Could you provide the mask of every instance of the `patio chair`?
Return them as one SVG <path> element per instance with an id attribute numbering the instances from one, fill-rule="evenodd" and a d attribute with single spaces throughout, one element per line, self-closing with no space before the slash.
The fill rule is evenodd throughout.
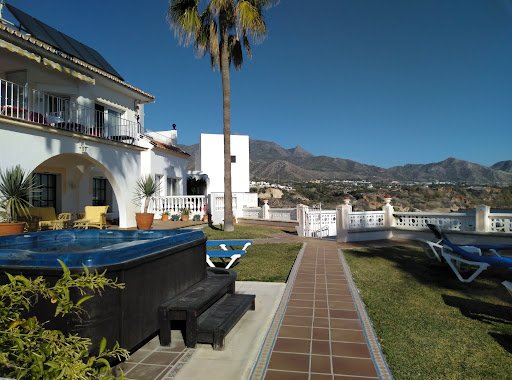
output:
<path id="1" fill-rule="evenodd" d="M 71 220 L 71 213 L 61 213 L 56 215 L 54 207 L 33 207 L 29 209 L 30 215 L 33 219 L 38 220 L 38 225 L 37 230 L 50 229 L 55 230 L 62 229 L 67 227 L 67 223 Z"/>
<path id="2" fill-rule="evenodd" d="M 458 245 L 451 242 L 448 238 L 441 230 L 439 226 L 431 224 L 427 224 L 436 237 L 441 239 L 442 247 L 442 256 L 461 282 L 471 282 L 484 270 L 491 266 L 498 266 L 512 268 L 512 258 L 504 257 L 500 257 L 499 250 L 512 250 L 512 245 L 504 245 L 500 244 L 492 245 Z M 473 266 L 475 270 L 469 277 L 465 278 L 461 275 L 462 272 L 469 271 Z M 491 255 L 486 254 L 488 251 Z"/>
<path id="3" fill-rule="evenodd" d="M 225 269 L 228 269 L 234 265 L 237 260 L 247 253 L 246 251 L 248 246 L 252 245 L 252 241 L 246 240 L 219 241 L 213 240 L 209 240 L 205 243 L 207 247 L 220 247 L 220 250 L 207 250 L 206 254 L 206 258 L 207 264 L 211 267 L 215 267 L 215 264 L 211 260 L 211 258 L 220 258 L 225 265 L 228 259 L 229 261 L 225 267 Z M 244 247 L 241 249 L 234 249 L 232 248 L 238 246 Z M 229 246 L 231 249 L 228 249 Z"/>
<path id="4" fill-rule="evenodd" d="M 80 228 L 87 229 L 91 227 L 100 229 L 107 228 L 106 218 L 106 214 L 109 206 L 85 206 L 85 213 L 83 213 L 83 217 L 76 220 L 73 224 L 73 228 Z M 80 212 L 76 215 L 82 216 Z"/>

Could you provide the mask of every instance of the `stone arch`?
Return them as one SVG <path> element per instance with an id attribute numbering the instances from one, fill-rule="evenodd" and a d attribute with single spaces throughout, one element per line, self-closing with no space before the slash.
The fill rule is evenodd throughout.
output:
<path id="1" fill-rule="evenodd" d="M 79 186 L 80 180 L 95 168 L 98 168 L 101 173 L 109 182 L 115 197 L 117 204 L 117 209 L 119 213 L 119 219 L 126 220 L 127 210 L 126 206 L 128 201 L 119 182 L 121 175 L 114 173 L 106 167 L 103 163 L 91 156 L 78 153 L 61 153 L 56 155 L 46 158 L 33 168 L 31 172 L 40 171 L 56 172 L 62 175 L 62 183 L 63 191 L 67 192 L 69 187 L 72 189 L 78 185 L 77 191 L 73 192 L 77 198 L 81 195 Z M 74 209 L 83 209 L 78 198 L 75 201 Z"/>

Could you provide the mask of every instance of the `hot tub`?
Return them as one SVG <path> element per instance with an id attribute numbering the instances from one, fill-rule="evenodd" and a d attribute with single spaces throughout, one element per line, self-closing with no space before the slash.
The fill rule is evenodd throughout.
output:
<path id="1" fill-rule="evenodd" d="M 93 342 L 92 353 L 97 350 L 102 337 L 106 338 L 110 348 L 117 340 L 123 348 L 134 349 L 158 332 L 158 306 L 166 300 L 175 296 L 206 277 L 205 244 L 206 238 L 200 230 L 152 230 L 148 231 L 94 230 L 62 230 L 6 236 L 0 236 L 0 282 L 7 282 L 5 272 L 33 277 L 42 275 L 52 284 L 60 278 L 62 271 L 57 259 L 63 261 L 73 273 L 83 272 L 82 263 L 91 271 L 106 272 L 106 276 L 125 284 L 125 290 L 107 289 L 81 305 L 86 311 L 81 320 L 75 316 L 69 315 L 62 318 L 53 318 L 55 306 L 48 302 L 39 302 L 33 310 L 40 320 L 51 320 L 47 327 L 91 338 Z M 76 300 L 80 298 L 80 294 L 73 294 Z"/>

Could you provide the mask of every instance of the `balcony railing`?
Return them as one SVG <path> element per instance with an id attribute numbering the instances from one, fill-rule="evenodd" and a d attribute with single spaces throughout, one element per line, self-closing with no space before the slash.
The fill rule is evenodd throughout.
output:
<path id="1" fill-rule="evenodd" d="M 151 198 L 151 207 L 149 211 L 155 213 L 159 218 L 162 213 L 167 212 L 170 214 L 181 214 L 183 209 L 188 209 L 191 215 L 198 215 L 202 218 L 207 210 L 207 197 L 203 195 L 202 196 L 185 195 L 181 196 L 155 196 Z"/>
<path id="2" fill-rule="evenodd" d="M 138 123 L 119 117 L 116 112 L 107 109 L 101 110 L 89 108 L 66 99 L 35 90 L 4 80 L 0 78 L 0 115 L 37 123 L 55 128 L 82 134 L 135 145 L 143 131 Z"/>

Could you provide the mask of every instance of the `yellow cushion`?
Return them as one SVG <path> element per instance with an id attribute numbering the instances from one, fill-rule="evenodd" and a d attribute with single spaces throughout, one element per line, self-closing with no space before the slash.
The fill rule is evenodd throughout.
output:
<path id="1" fill-rule="evenodd" d="M 57 219 L 54 207 L 32 207 L 34 208 L 29 208 L 30 215 L 39 217 L 43 221 L 53 221 Z"/>
<path id="2" fill-rule="evenodd" d="M 99 223 L 101 220 L 101 214 L 106 214 L 109 207 L 110 206 L 86 206 L 85 209 L 85 219 L 89 220 L 91 222 L 95 223 Z"/>

